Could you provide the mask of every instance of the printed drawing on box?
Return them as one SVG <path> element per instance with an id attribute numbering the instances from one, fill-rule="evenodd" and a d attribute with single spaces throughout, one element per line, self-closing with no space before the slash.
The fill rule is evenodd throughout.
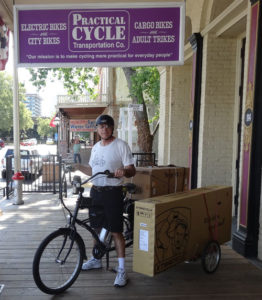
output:
<path id="1" fill-rule="evenodd" d="M 156 242 L 155 246 L 156 260 L 156 270 L 160 270 L 164 269 L 181 261 L 186 253 L 186 249 L 190 230 L 191 210 L 189 208 L 181 207 L 177 207 L 173 209 L 169 209 L 157 216 L 156 233 Z"/>

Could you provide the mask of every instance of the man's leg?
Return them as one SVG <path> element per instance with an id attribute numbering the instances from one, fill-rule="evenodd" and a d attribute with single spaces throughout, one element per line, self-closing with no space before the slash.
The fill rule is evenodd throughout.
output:
<path id="1" fill-rule="evenodd" d="M 127 276 L 125 270 L 125 241 L 123 236 L 122 233 L 112 233 L 112 237 L 113 236 L 117 254 L 119 266 L 118 265 L 117 275 L 114 284 L 117 287 L 122 287 L 126 285 L 127 283 Z"/>
<path id="2" fill-rule="evenodd" d="M 118 258 L 123 257 L 121 258 L 125 258 L 125 241 L 123 236 L 122 233 L 118 233 L 112 232 L 112 237 L 113 235 L 115 245 Z"/>

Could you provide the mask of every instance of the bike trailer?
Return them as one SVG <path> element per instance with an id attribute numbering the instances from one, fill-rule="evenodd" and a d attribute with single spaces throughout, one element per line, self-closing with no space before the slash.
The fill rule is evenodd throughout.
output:
<path id="1" fill-rule="evenodd" d="M 220 259 L 220 245 L 231 240 L 232 202 L 232 187 L 222 186 L 211 186 L 178 193 L 155 197 L 135 202 L 134 247 L 133 270 L 146 275 L 152 276 L 177 264 L 184 261 L 189 261 L 201 257 L 204 270 L 209 273 L 213 272 L 217 269 Z"/>

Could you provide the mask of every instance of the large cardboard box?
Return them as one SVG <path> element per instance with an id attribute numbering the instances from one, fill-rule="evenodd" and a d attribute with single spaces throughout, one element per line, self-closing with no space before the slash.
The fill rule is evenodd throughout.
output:
<path id="1" fill-rule="evenodd" d="M 43 172 L 42 182 L 45 183 L 49 183 L 54 181 L 55 178 L 55 182 L 59 182 L 59 163 L 55 163 L 44 162 L 43 165 L 43 169 L 42 174 Z"/>
<path id="2" fill-rule="evenodd" d="M 184 261 L 199 257 L 210 240 L 217 240 L 219 244 L 223 244 L 231 239 L 232 199 L 232 187 L 218 186 L 195 189 L 190 191 L 156 197 L 138 201 L 135 202 L 135 210 L 133 270 L 146 275 L 152 276 L 177 264 Z"/>
<path id="3" fill-rule="evenodd" d="M 189 169 L 182 167 L 137 167 L 135 176 L 131 178 L 125 179 L 125 182 L 130 182 L 134 183 L 137 187 L 136 193 L 132 195 L 132 198 L 138 200 L 167 194 L 179 192 L 187 190 L 189 172 L 188 174 L 187 170 Z"/>

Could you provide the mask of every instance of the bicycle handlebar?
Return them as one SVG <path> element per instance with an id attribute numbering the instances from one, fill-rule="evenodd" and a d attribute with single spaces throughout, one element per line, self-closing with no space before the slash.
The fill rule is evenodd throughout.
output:
<path id="1" fill-rule="evenodd" d="M 99 175 L 105 175 L 109 178 L 114 178 L 114 173 L 112 173 L 108 170 L 103 171 L 105 172 L 98 172 L 93 175 L 89 178 L 83 182 L 82 181 L 81 186 L 85 184 L 91 180 L 95 177 Z"/>

